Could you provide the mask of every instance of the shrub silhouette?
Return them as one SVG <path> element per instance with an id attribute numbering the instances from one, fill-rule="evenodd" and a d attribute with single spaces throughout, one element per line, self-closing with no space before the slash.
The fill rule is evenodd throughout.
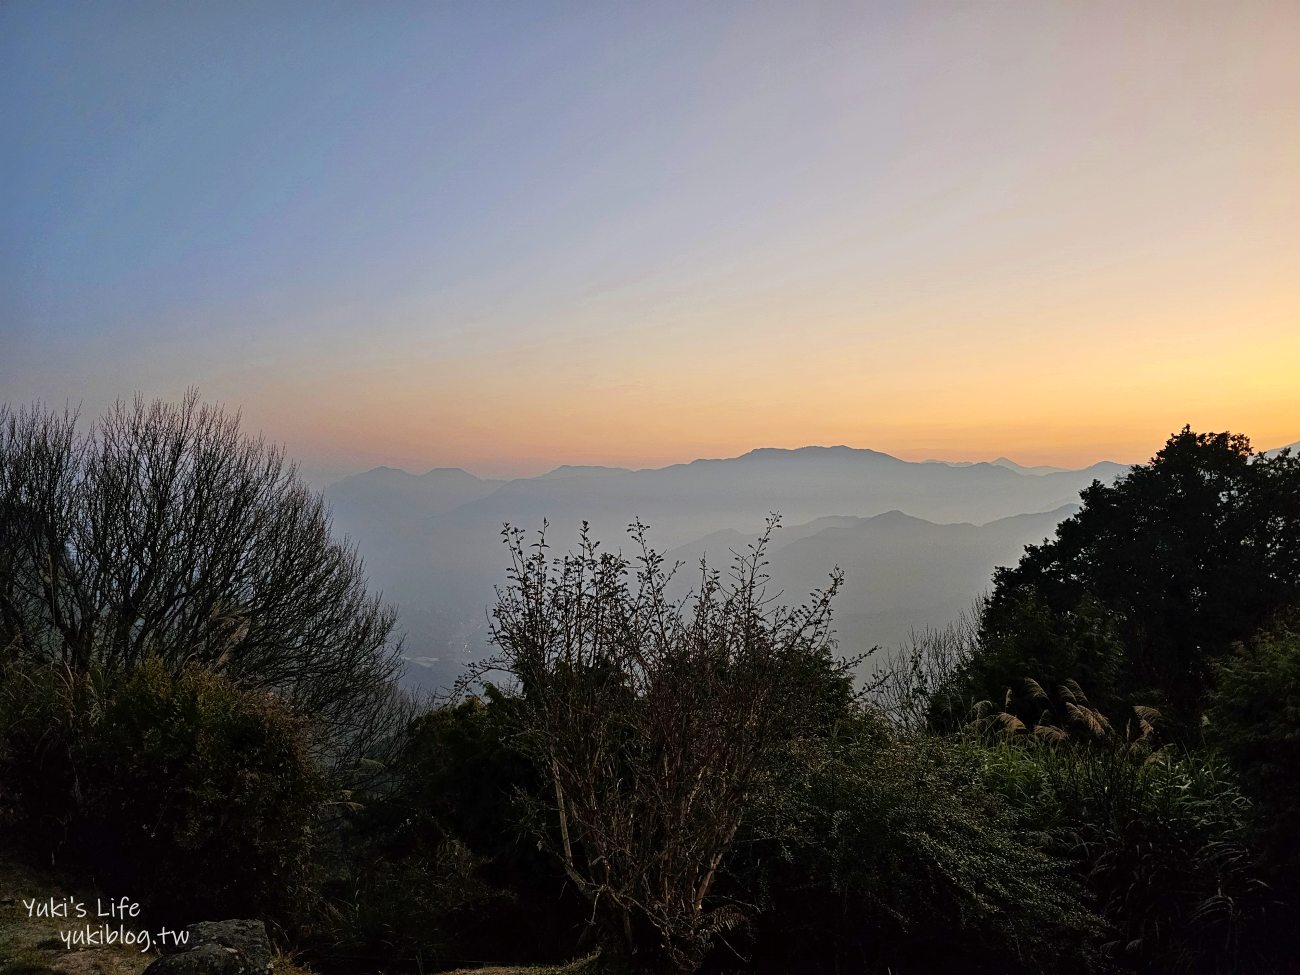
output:
<path id="1" fill-rule="evenodd" d="M 845 711 L 830 734 L 804 748 L 789 762 L 780 788 L 771 790 L 747 836 L 740 875 L 744 895 L 764 903 L 745 952 L 756 971 L 923 973 L 942 970 L 982 973 L 1089 972 L 1096 967 L 1103 923 L 1087 906 L 1083 887 L 1067 861 L 1050 850 L 1043 835 L 1025 826 L 1021 813 L 984 785 L 984 749 L 960 739 L 901 736 L 871 713 Z"/>
<path id="2" fill-rule="evenodd" d="M 318 742 L 339 761 L 352 761 L 391 729 L 390 683 L 399 665 L 398 648 L 390 641 L 394 613 L 366 591 L 362 565 L 352 549 L 331 539 L 329 516 L 319 495 L 306 488 L 280 449 L 241 432 L 239 417 L 200 403 L 192 391 L 180 404 L 119 402 L 83 434 L 74 414 L 0 406 L 0 646 L 22 661 L 53 661 L 75 673 L 116 676 L 152 658 L 176 674 L 195 661 L 251 689 L 276 691 L 290 707 L 317 720 Z"/>
<path id="3" fill-rule="evenodd" d="M 1186 428 L 1171 437 L 1149 464 L 1137 466 L 1111 486 L 1095 482 L 1081 493 L 1082 511 L 1059 525 L 1055 538 L 1028 548 L 1016 567 L 997 569 L 994 588 L 981 621 L 980 648 L 948 691 L 967 700 L 994 699 L 1027 676 L 1050 688 L 1072 678 L 1082 683 L 1105 712 L 1137 702 L 1158 707 L 1182 735 L 1194 735 L 1213 677 L 1213 663 L 1229 654 L 1234 643 L 1249 638 L 1279 610 L 1300 600 L 1300 459 L 1286 451 L 1270 456 L 1253 454 L 1247 437 L 1230 433 L 1201 434 Z M 1012 709 L 1023 721 L 1035 718 L 1032 701 L 1012 701 Z"/>
<path id="4" fill-rule="evenodd" d="M 223 677 L 192 665 L 175 674 L 154 659 L 125 674 L 110 676 L 95 666 L 81 673 L 57 664 L 7 665 L 0 676 L 0 773 L 12 828 L 60 862 L 92 871 L 104 887 L 140 900 L 154 917 L 184 923 L 216 917 L 257 915 L 286 924 L 304 917 L 313 904 L 312 864 L 325 785 L 311 754 L 307 725 L 270 693 L 243 689 Z"/>
<path id="5" fill-rule="evenodd" d="M 791 744 L 813 729 L 829 689 L 845 682 L 844 667 L 833 659 L 829 607 L 840 577 L 797 609 L 776 606 L 765 593 L 764 552 L 775 518 L 762 540 L 735 564 L 729 580 L 702 567 L 700 589 L 688 600 L 672 600 L 666 591 L 672 572 L 648 545 L 644 525 L 630 529 L 640 554 L 635 562 L 597 549 L 584 530 L 579 550 L 550 562 L 543 540 L 526 550 L 520 533 L 506 530 L 512 563 L 509 585 L 500 592 L 494 614 L 494 636 L 502 655 L 495 665 L 518 680 L 520 740 L 543 779 L 546 828 L 540 833 L 588 904 L 609 952 L 637 970 L 694 972 L 714 937 L 743 919 L 735 906 L 712 896 L 742 822 Z"/>

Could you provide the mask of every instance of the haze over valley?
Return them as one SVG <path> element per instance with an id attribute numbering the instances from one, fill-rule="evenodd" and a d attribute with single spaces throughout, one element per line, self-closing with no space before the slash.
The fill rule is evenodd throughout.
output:
<path id="1" fill-rule="evenodd" d="M 547 541 L 557 553 L 569 549 L 583 520 L 605 548 L 632 549 L 626 528 L 637 518 L 650 527 L 650 541 L 671 563 L 683 563 L 675 583 L 680 594 L 697 582 L 699 561 L 722 568 L 756 539 L 771 511 L 783 518 L 770 547 L 773 592 L 805 593 L 825 585 L 833 566 L 845 571 L 845 587 L 837 601 L 836 626 L 843 652 L 851 655 L 877 645 L 890 648 L 906 640 L 911 630 L 947 625 L 987 589 L 994 566 L 1014 564 L 1026 544 L 1039 543 L 1076 509 L 1079 491 L 1096 479 L 1108 483 L 1128 468 L 1108 460 L 1077 470 L 1023 468 L 1004 458 L 989 463 L 909 462 L 878 451 L 841 447 L 755 450 L 735 458 L 702 460 L 649 470 L 563 466 L 537 477 L 502 480 L 481 479 L 460 469 L 435 469 L 418 475 L 385 466 L 342 479 L 325 490 L 337 530 L 355 541 L 374 585 L 399 607 L 399 628 L 406 630 L 407 683 L 424 687 L 449 687 L 463 672 L 465 663 L 488 653 L 488 608 L 495 586 L 504 583 L 508 557 L 499 532 L 505 522 L 534 534 L 549 521 Z"/>

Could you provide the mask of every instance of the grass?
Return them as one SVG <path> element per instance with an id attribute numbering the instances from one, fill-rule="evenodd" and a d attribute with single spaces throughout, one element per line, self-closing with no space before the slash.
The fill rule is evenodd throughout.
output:
<path id="1" fill-rule="evenodd" d="M 515 966 L 472 968 L 463 968 L 442 975 L 606 975 L 608 969 L 599 963 L 599 951 L 561 966 Z"/>
<path id="2" fill-rule="evenodd" d="M 0 852 L 0 975 L 139 975 L 147 965 L 157 957 L 156 953 L 143 953 L 134 947 L 111 946 L 68 950 L 60 938 L 60 931 L 84 923 L 75 919 L 29 917 L 23 899 L 61 898 L 72 895 L 93 904 L 95 895 L 78 889 L 61 878 L 35 868 Z"/>
<path id="3" fill-rule="evenodd" d="M 99 894 L 0 851 L 0 975 L 139 975 L 158 955 L 157 950 L 142 953 L 135 947 L 110 946 L 68 950 L 60 937 L 60 931 L 86 923 L 79 919 L 29 917 L 23 899 L 43 901 L 51 897 L 57 901 L 66 896 L 74 896 L 91 906 Z M 291 954 L 278 951 L 274 958 L 274 975 L 315 975 Z"/>
<path id="4" fill-rule="evenodd" d="M 139 975 L 158 955 L 156 950 L 144 953 L 133 947 L 111 946 L 68 950 L 60 938 L 60 931 L 86 923 L 77 919 L 29 917 L 23 899 L 60 899 L 71 895 L 93 906 L 97 894 L 45 870 L 37 868 L 0 850 L 0 975 Z M 564 965 L 519 966 L 463 968 L 444 975 L 608 975 L 608 967 L 601 964 L 598 952 Z M 289 954 L 278 952 L 274 960 L 275 975 L 315 975 Z"/>
<path id="5" fill-rule="evenodd" d="M 273 960 L 273 975 L 316 975 L 313 971 L 298 961 L 295 954 L 276 950 Z"/>

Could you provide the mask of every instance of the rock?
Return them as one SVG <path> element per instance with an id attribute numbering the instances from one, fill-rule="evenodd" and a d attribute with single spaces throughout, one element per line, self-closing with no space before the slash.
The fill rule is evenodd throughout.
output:
<path id="1" fill-rule="evenodd" d="M 190 945 L 215 944 L 240 951 L 248 961 L 253 975 L 272 975 L 273 950 L 264 923 L 258 919 L 195 923 L 187 928 Z"/>
<path id="2" fill-rule="evenodd" d="M 197 923 L 186 928 L 187 939 L 183 945 L 167 945 L 167 953 L 145 969 L 144 975 L 272 975 L 273 951 L 263 922 L 256 920 L 229 920 Z"/>
<path id="3" fill-rule="evenodd" d="M 144 975 L 252 975 L 253 970 L 239 950 L 210 943 L 158 958 L 145 969 Z"/>

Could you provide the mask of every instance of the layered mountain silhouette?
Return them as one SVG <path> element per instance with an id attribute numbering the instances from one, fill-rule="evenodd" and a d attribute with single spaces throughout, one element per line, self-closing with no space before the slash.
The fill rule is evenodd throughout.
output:
<path id="1" fill-rule="evenodd" d="M 535 533 L 548 521 L 547 541 L 557 553 L 572 545 L 584 520 L 605 549 L 632 550 L 626 528 L 636 519 L 650 526 L 651 543 L 684 565 L 679 578 L 687 586 L 701 557 L 718 566 L 753 542 L 770 512 L 780 512 L 783 521 L 770 546 L 772 586 L 796 601 L 824 584 L 836 564 L 845 571 L 845 588 L 837 603 L 837 630 L 845 652 L 898 643 L 914 627 L 944 625 L 987 588 L 993 567 L 1014 562 L 1025 544 L 1042 541 L 1071 510 L 1080 490 L 1094 480 L 1111 481 L 1127 468 L 1107 461 L 1078 471 L 1020 467 L 1004 458 L 992 463 L 907 462 L 877 451 L 844 447 L 761 449 L 739 456 L 644 470 L 566 466 L 537 477 L 491 482 L 460 470 L 438 469 L 419 475 L 382 467 L 344 479 L 326 490 L 337 528 L 353 539 L 367 563 L 372 582 L 399 606 L 412 683 L 445 687 L 488 648 L 488 608 L 509 564 L 500 530 L 507 523 Z"/>
<path id="2" fill-rule="evenodd" d="M 1065 472 L 1070 469 L 1043 465 L 1028 467 L 1021 465 L 1006 457 L 1000 457 L 988 463 L 994 466 L 1000 466 L 1019 473 L 1030 474 L 1044 474 Z M 955 467 L 966 467 L 975 466 L 984 462 L 972 461 L 955 461 L 931 460 L 926 463 L 937 463 Z"/>

